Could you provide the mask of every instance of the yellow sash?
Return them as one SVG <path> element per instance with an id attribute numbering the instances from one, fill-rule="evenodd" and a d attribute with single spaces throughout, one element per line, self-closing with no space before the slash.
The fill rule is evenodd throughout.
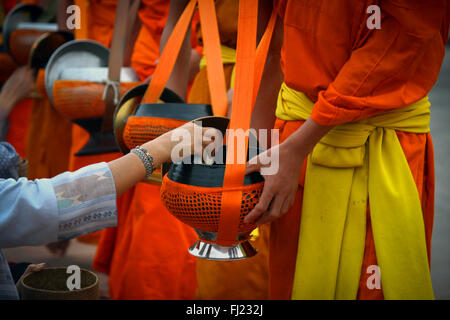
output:
<path id="1" fill-rule="evenodd" d="M 221 50 L 222 62 L 224 65 L 229 64 L 235 64 L 236 62 L 236 50 L 232 48 L 222 45 L 221 46 Z M 200 69 L 204 68 L 207 64 L 205 55 L 204 54 L 200 61 L 199 65 Z M 231 86 L 229 87 L 234 87 L 235 72 L 235 68 L 233 68 L 231 78 Z"/>
<path id="2" fill-rule="evenodd" d="M 356 122 L 338 125 L 322 138 L 309 156 L 304 189 L 302 213 L 292 299 L 356 299 L 364 254 L 366 227 L 366 206 L 369 198 L 371 219 L 377 258 L 381 274 L 383 292 L 385 299 L 434 299 L 427 254 L 425 232 L 421 204 L 417 188 L 395 130 L 418 133 L 429 133 L 430 105 L 426 97 L 416 103 Z M 295 91 L 283 84 L 279 95 L 276 116 L 285 120 L 307 120 L 311 113 L 314 104 L 303 93 Z"/>

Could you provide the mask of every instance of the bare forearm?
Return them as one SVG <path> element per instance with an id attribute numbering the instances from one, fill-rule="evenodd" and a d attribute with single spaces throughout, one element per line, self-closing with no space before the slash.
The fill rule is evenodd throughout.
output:
<path id="1" fill-rule="evenodd" d="M 142 162 L 138 156 L 132 153 L 131 153 L 110 162 L 108 164 L 112 173 L 116 189 L 117 195 L 120 195 L 137 183 L 141 181 L 145 178 L 146 174 L 146 170 Z"/>
<path id="2" fill-rule="evenodd" d="M 0 93 L 0 112 L 1 112 L 0 116 L 8 117 L 9 114 L 17 102 L 18 99 L 12 94 L 6 90 L 2 90 Z"/>
<path id="3" fill-rule="evenodd" d="M 179 54 L 169 79 L 167 83 L 167 87 L 175 92 L 186 101 L 187 89 L 189 79 L 189 70 L 191 55 L 191 44 L 190 46 L 191 32 L 189 27 L 185 37 Z M 161 37 L 160 48 L 160 52 L 162 53 L 167 42 L 177 22 L 188 2 L 185 0 L 177 0 L 175 1 L 171 1 L 168 19 Z"/>
<path id="4" fill-rule="evenodd" d="M 312 151 L 315 145 L 319 142 L 321 138 L 329 132 L 334 126 L 326 126 L 320 125 L 310 118 L 305 121 L 305 123 L 282 143 L 290 145 L 289 146 L 288 150 L 292 150 L 293 154 L 297 155 L 306 156 Z"/>
<path id="5" fill-rule="evenodd" d="M 278 95 L 281 85 L 283 82 L 284 76 L 280 64 L 280 59 L 279 55 L 273 56 L 273 55 L 268 56 L 264 71 L 254 110 L 251 121 L 251 127 L 256 130 L 263 129 L 272 129 L 275 121 L 275 113 Z"/>
<path id="6" fill-rule="evenodd" d="M 255 109 L 252 115 L 251 127 L 257 130 L 262 129 L 272 129 L 275 121 L 275 113 L 279 91 L 284 78 L 280 63 L 281 57 L 281 48 L 283 40 L 283 25 L 281 19 L 278 19 L 276 23 L 263 73 L 259 90 L 255 105 Z M 263 22 L 262 25 L 266 26 L 267 22 Z M 269 136 L 267 141 L 270 141 L 270 134 Z"/>
<path id="7" fill-rule="evenodd" d="M 135 153 L 130 153 L 108 163 L 108 164 L 112 173 L 116 188 L 117 195 L 121 194 L 139 182 L 145 179 L 146 175 L 146 169 L 141 159 Z M 156 168 L 160 167 L 162 163 L 170 161 L 168 157 L 170 147 L 160 143 L 156 140 L 145 143 L 142 147 L 146 149 L 150 153 L 153 158 L 153 164 Z"/>

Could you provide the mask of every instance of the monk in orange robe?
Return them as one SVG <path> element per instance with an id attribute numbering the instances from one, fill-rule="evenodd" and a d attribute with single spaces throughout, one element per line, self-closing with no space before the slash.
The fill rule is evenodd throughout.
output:
<path id="1" fill-rule="evenodd" d="M 137 71 L 139 78 L 143 81 L 153 74 L 159 55 L 159 49 L 160 39 L 166 23 L 168 11 L 168 6 L 165 1 L 146 1 L 144 0 L 139 12 L 139 17 L 142 22 L 142 26 L 141 28 L 133 50 L 131 63 L 133 68 Z"/>
<path id="2" fill-rule="evenodd" d="M 195 267 L 195 260 L 188 252 L 188 248 L 195 242 L 196 236 L 194 231 L 170 215 L 162 204 L 160 198 L 160 186 L 142 182 L 135 186 L 127 196 L 126 205 L 118 205 L 119 213 L 118 227 L 105 230 L 102 234 L 93 264 L 94 269 L 109 274 L 109 291 L 111 299 L 190 299 L 194 298 L 196 288 Z M 143 24 L 134 48 L 132 59 L 132 67 L 136 69 L 141 79 L 145 80 L 153 73 L 159 54 L 159 43 L 168 13 L 169 2 L 162 0 L 143 0 L 139 15 Z"/>
<path id="3" fill-rule="evenodd" d="M 30 118 L 29 129 L 27 138 L 28 170 L 28 179 L 49 178 L 68 170 L 71 144 L 72 123 L 67 119 L 60 115 L 52 106 L 46 92 L 44 81 L 45 70 L 39 70 L 36 82 L 36 90 L 39 96 L 34 99 L 33 106 Z"/>
<path id="4" fill-rule="evenodd" d="M 275 3 L 279 18 L 260 90 L 265 94 L 265 101 L 259 99 L 253 115 L 274 114 L 274 108 L 277 104 L 277 89 L 284 80 L 285 88 L 314 103 L 310 118 L 301 120 L 290 120 L 297 109 L 295 105 L 283 110 L 278 104 L 275 128 L 280 129 L 280 171 L 266 182 L 265 188 L 277 190 L 270 195 L 262 195 L 258 206 L 248 217 L 261 223 L 271 222 L 270 283 L 272 299 L 290 299 L 293 295 L 297 264 L 298 239 L 301 235 L 302 215 L 307 165 L 311 158 L 306 157 L 320 139 L 334 126 L 364 120 L 416 103 L 426 96 L 436 81 L 445 52 L 444 47 L 448 36 L 450 11 L 446 1 L 423 2 L 419 1 L 383 1 L 381 7 L 381 28 L 369 28 L 367 10 L 372 1 L 304 1 L 282 0 Z M 429 133 L 418 133 L 395 130 L 418 192 L 423 216 L 424 238 L 429 264 L 434 211 L 434 169 L 432 141 Z M 373 226 L 373 217 L 367 204 L 365 243 L 359 286 L 352 297 L 359 299 L 385 299 L 383 276 L 381 271 L 382 288 L 368 286 L 368 266 L 376 266 L 381 250 L 376 247 L 377 233 Z M 291 180 L 295 172 L 298 180 Z M 260 167 L 249 167 L 249 172 Z M 271 96 L 268 90 L 276 91 Z"/>

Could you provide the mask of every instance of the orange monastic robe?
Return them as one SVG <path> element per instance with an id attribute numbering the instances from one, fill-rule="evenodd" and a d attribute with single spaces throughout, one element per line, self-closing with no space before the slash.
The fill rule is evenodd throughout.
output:
<path id="1" fill-rule="evenodd" d="M 448 9 L 444 0 L 431 3 L 416 0 L 383 2 L 381 30 L 369 30 L 366 25 L 366 8 L 375 1 L 299 1 L 286 0 L 278 1 L 277 9 L 284 20 L 284 42 L 282 52 L 282 64 L 286 84 L 293 89 L 303 92 L 315 103 L 311 117 L 316 122 L 322 125 L 335 125 L 367 118 L 387 110 L 402 107 L 415 102 L 427 95 L 437 78 L 444 54 L 444 48 L 448 33 Z M 295 203 L 287 214 L 271 224 L 270 282 L 272 299 L 290 299 L 292 291 L 301 218 L 301 211 L 305 165 L 299 183 L 299 189 Z M 397 131 L 397 135 L 409 165 L 421 198 L 428 252 L 430 256 L 431 237 L 434 211 L 434 167 L 431 134 L 419 134 Z M 382 290 L 367 288 L 367 267 L 377 263 L 368 207 L 366 243 L 359 290 L 357 299 L 383 299 Z M 278 119 L 275 127 L 280 130 L 280 141 L 284 140 L 301 126 L 302 121 L 286 121 Z"/>
<path id="2" fill-rule="evenodd" d="M 27 154 L 26 151 L 26 139 L 28 131 L 29 126 L 29 122 L 33 101 L 29 98 L 18 102 L 16 106 L 12 110 L 8 118 L 9 123 L 9 127 L 8 132 L 5 140 L 13 145 L 17 152 L 21 157 L 25 158 Z M 6 15 L 14 6 L 18 1 L 6 1 L 2 4 L 5 10 Z M 25 3 L 34 4 L 38 2 L 35 0 L 29 0 Z M 3 56 L 0 62 L 4 62 L 9 63 Z"/>
<path id="3" fill-rule="evenodd" d="M 93 265 L 95 269 L 109 274 L 109 280 L 110 298 L 115 299 L 190 299 L 194 298 L 196 288 L 195 265 L 195 259 L 188 253 L 188 249 L 196 240 L 195 232 L 175 218 L 166 210 L 160 199 L 160 186 L 144 183 L 139 183 L 128 193 L 124 196 L 126 205 L 118 205 L 119 215 L 118 226 L 103 231 Z M 159 56 L 159 42 L 169 10 L 169 2 L 162 0 L 144 0 L 139 15 L 143 23 L 141 30 L 137 39 L 132 58 L 132 64 L 143 81 L 152 74 L 155 66 L 155 61 Z"/>
<path id="4" fill-rule="evenodd" d="M 155 0 L 149 1 L 144 0 L 141 8 L 139 12 L 139 17 L 143 23 L 135 44 L 131 62 L 133 67 L 137 72 L 141 80 L 144 80 L 152 74 L 153 74 L 159 55 L 159 48 L 161 36 L 167 20 L 169 6 L 166 0 Z"/>
<path id="5" fill-rule="evenodd" d="M 33 100 L 30 98 L 28 98 L 18 102 L 11 112 L 8 118 L 9 124 L 8 132 L 5 140 L 14 146 L 17 153 L 23 158 L 27 158 L 26 145 L 27 135 L 29 127 L 29 121 L 33 104 Z"/>
<path id="6" fill-rule="evenodd" d="M 59 114 L 52 106 L 46 92 L 44 80 L 45 70 L 39 70 L 36 82 L 36 90 L 40 97 L 34 98 L 30 119 L 27 139 L 28 179 L 49 178 L 68 170 L 71 141 L 72 125 L 70 121 Z"/>

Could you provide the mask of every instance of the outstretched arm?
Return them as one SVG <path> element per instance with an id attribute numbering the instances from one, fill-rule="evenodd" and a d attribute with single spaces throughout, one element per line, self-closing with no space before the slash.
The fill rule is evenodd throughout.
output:
<path id="1" fill-rule="evenodd" d="M 0 248 L 4 248 L 28 245 L 39 245 L 68 239 L 117 225 L 117 218 L 116 197 L 146 177 L 146 169 L 139 157 L 132 153 L 108 163 L 100 163 L 88 166 L 74 172 L 66 172 L 51 179 L 39 179 L 32 181 L 22 178 L 18 180 L 8 179 L 0 179 Z M 194 136 L 195 124 L 189 123 L 181 127 L 143 145 L 154 159 L 154 166 L 158 166 L 163 163 L 171 161 L 171 151 L 177 142 L 171 140 L 172 134 L 191 137 L 191 153 L 194 145 L 193 137 L 198 139 L 211 132 L 208 128 L 201 129 L 202 135 Z"/>

